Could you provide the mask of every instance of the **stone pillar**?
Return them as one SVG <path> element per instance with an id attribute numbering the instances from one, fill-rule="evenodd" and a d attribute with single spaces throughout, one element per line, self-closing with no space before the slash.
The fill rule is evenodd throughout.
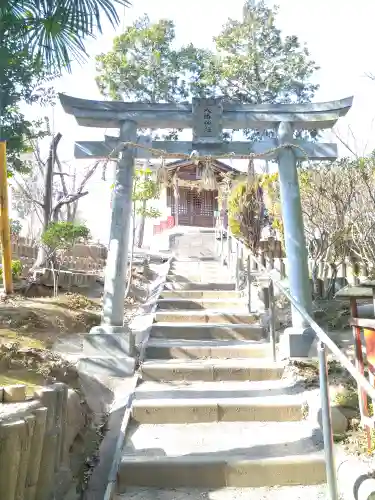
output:
<path id="1" fill-rule="evenodd" d="M 25 423 L 22 419 L 17 421 L 2 423 L 0 426 L 0 483 L 1 492 L 0 497 L 3 500 L 15 500 L 18 480 L 18 474 L 22 451 L 22 443 L 25 438 Z"/>
<path id="2" fill-rule="evenodd" d="M 35 459 L 31 454 L 31 449 L 32 439 L 35 427 L 36 422 L 36 418 L 32 415 L 28 415 L 24 417 L 25 426 L 24 424 L 25 432 L 21 450 L 21 454 L 18 472 L 17 485 L 15 500 L 27 500 L 26 494 L 27 482 L 27 476 L 29 463 Z"/>
<path id="3" fill-rule="evenodd" d="M 47 413 L 48 411 L 46 407 L 42 407 L 34 410 L 33 415 L 35 419 L 34 429 L 30 445 L 30 456 L 33 460 L 29 460 L 26 479 L 25 500 L 37 500 L 37 487 L 40 469 L 41 459 L 43 450 L 45 430 L 46 429 Z"/>
<path id="4" fill-rule="evenodd" d="M 90 333 L 123 333 L 124 301 L 128 260 L 128 252 L 131 214 L 132 208 L 132 196 L 134 165 L 134 148 L 125 147 L 121 153 L 116 170 L 116 178 L 113 198 L 109 248 L 105 273 L 105 279 L 103 303 L 103 321 L 101 326 L 92 329 Z M 125 142 L 136 142 L 137 126 L 134 121 L 124 121 L 121 125 L 119 140 Z"/>
<path id="5" fill-rule="evenodd" d="M 58 472 L 63 462 L 64 454 L 63 449 L 64 441 L 66 433 L 67 417 L 67 410 L 68 388 L 67 384 L 61 383 L 56 383 L 52 386 L 57 394 L 55 422 L 56 426 L 57 436 L 57 445 L 55 459 L 55 472 Z"/>
<path id="6" fill-rule="evenodd" d="M 53 387 L 46 387 L 36 391 L 35 395 L 47 409 L 45 432 L 43 442 L 43 446 L 40 465 L 39 474 L 35 498 L 38 500 L 50 500 L 54 487 L 56 454 L 58 447 L 58 436 L 56 424 L 57 391 L 55 391 Z"/>
<path id="7" fill-rule="evenodd" d="M 179 224 L 179 189 L 177 179 L 176 180 L 173 186 L 174 201 L 175 221 L 175 226 L 176 228 Z"/>
<path id="8" fill-rule="evenodd" d="M 280 150 L 278 156 L 280 192 L 288 272 L 288 282 L 291 295 L 311 314 L 312 308 L 312 299 L 308 268 L 308 260 L 303 221 L 299 187 L 295 154 L 291 147 Z M 292 306 L 292 327 L 286 330 L 283 340 L 285 344 L 282 349 L 288 357 L 307 357 L 314 337 L 313 333 L 299 313 Z M 293 138 L 293 129 L 291 123 L 281 122 L 278 129 L 278 140 L 280 145 L 292 143 Z"/>

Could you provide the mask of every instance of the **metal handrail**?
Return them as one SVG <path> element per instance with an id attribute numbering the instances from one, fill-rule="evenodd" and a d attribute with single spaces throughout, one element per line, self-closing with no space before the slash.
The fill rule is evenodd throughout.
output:
<path id="1" fill-rule="evenodd" d="M 223 250 L 223 234 L 227 233 L 227 238 L 235 240 L 237 248 L 241 247 L 257 265 L 259 269 L 265 272 L 265 276 L 270 280 L 271 285 L 270 302 L 269 307 L 273 309 L 273 286 L 276 286 L 303 318 L 315 333 L 318 339 L 319 378 L 321 398 L 323 435 L 326 460 L 327 486 L 328 486 L 330 500 L 338 500 L 338 495 L 335 463 L 334 456 L 333 436 L 330 406 L 328 373 L 327 366 L 326 348 L 327 346 L 337 360 L 344 366 L 356 381 L 359 387 L 375 401 L 375 389 L 364 376 L 353 364 L 350 360 L 315 321 L 301 304 L 296 300 L 275 275 L 275 271 L 267 270 L 265 266 L 254 256 L 244 243 L 234 236 L 230 231 L 221 226 L 219 229 L 221 237 L 221 247 Z M 275 332 L 271 332 L 271 341 L 273 345 L 273 352 L 276 353 L 276 339 Z M 373 423 L 368 417 L 363 419 L 365 425 L 373 425 Z M 236 265 L 236 279 L 238 274 L 237 270 L 238 264 L 238 256 L 237 254 Z M 251 277 L 251 269 L 249 268 L 249 274 Z"/>
<path id="2" fill-rule="evenodd" d="M 251 258 L 255 261 L 259 268 L 261 268 L 277 288 L 286 296 L 293 306 L 311 327 L 319 338 L 319 340 L 323 342 L 343 365 L 353 377 L 361 388 L 373 399 L 375 399 L 375 389 L 361 373 L 357 369 L 350 360 L 340 349 L 308 313 L 301 304 L 297 301 L 293 297 L 280 281 L 279 279 L 274 277 L 275 271 L 269 271 L 252 253 Z M 226 229 L 222 228 L 223 232 L 226 232 L 230 238 L 234 239 L 246 251 L 250 253 L 250 250 L 245 245 Z"/>

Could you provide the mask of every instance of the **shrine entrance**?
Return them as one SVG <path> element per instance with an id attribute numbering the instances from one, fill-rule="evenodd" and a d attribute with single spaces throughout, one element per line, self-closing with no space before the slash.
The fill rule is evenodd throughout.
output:
<path id="1" fill-rule="evenodd" d="M 215 213 L 218 209 L 218 191 L 209 191 L 205 190 L 199 191 L 198 190 L 180 186 L 178 189 L 179 193 L 179 199 L 178 208 L 175 198 L 174 193 L 172 188 L 168 188 L 168 207 L 170 207 L 172 216 L 176 217 L 176 209 L 178 209 L 178 217 L 179 225 L 184 226 L 192 226 L 210 228 L 215 226 Z"/>
<path id="2" fill-rule="evenodd" d="M 209 168 L 205 167 L 202 163 L 196 164 L 190 160 L 180 160 L 165 165 L 167 184 L 167 206 L 171 211 L 171 215 L 174 217 L 176 225 L 185 226 L 192 226 L 206 228 L 211 228 L 215 227 L 215 212 L 218 211 L 218 202 L 219 194 L 223 181 L 228 175 L 234 178 L 241 174 L 237 170 L 222 162 L 214 159 Z"/>

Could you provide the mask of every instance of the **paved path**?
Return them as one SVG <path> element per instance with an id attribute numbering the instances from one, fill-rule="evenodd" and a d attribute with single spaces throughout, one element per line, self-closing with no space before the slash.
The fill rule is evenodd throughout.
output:
<path id="1" fill-rule="evenodd" d="M 206 260 L 213 255 L 213 234 L 189 233 L 176 242 L 178 258 L 174 264 L 159 305 L 142 369 L 142 382 L 137 389 L 118 477 L 118 500 L 132 499 L 179 500 L 189 499 L 234 500 L 287 499 L 291 500 L 324 498 L 325 466 L 320 432 L 303 419 L 303 401 L 297 387 L 283 377 L 284 365 L 272 361 L 270 345 L 259 314 L 249 313 L 246 300 L 235 290 L 232 278 L 217 260 Z"/>

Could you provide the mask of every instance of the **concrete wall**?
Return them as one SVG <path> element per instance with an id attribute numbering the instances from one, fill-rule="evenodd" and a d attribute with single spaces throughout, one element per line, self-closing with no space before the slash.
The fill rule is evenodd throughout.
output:
<path id="1" fill-rule="evenodd" d="M 72 478 L 69 466 L 69 452 L 71 445 L 85 423 L 78 394 L 62 383 L 57 383 L 37 390 L 32 398 L 26 398 L 26 387 L 22 385 L 8 386 L 0 389 L 0 491 L 1 500 L 47 500 L 62 498 L 71 486 Z"/>

